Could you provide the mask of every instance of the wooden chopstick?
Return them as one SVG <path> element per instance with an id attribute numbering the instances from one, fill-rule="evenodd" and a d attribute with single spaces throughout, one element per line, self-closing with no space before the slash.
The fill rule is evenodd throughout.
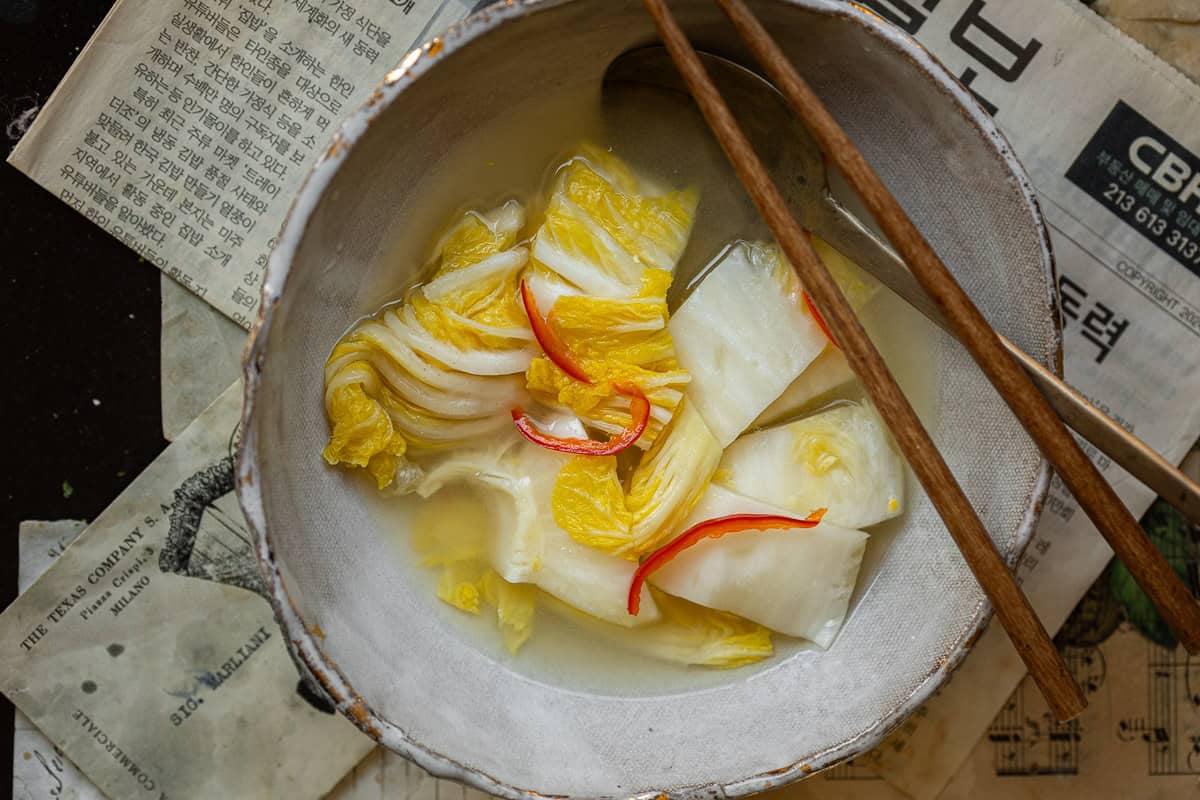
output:
<path id="1" fill-rule="evenodd" d="M 1060 720 L 1072 719 L 1086 707 L 1086 700 L 962 490 L 839 289 L 807 240 L 805 232 L 791 215 L 786 202 L 733 117 L 664 0 L 643 0 L 669 53 L 742 182 L 831 329 L 835 339 L 862 382 L 945 523 L 1055 715 Z"/>
<path id="2" fill-rule="evenodd" d="M 827 156 L 843 172 L 927 294 L 943 312 L 958 340 L 963 344 L 1127 568 L 1190 654 L 1200 652 L 1200 605 L 1081 448 L 1034 383 L 1005 348 L 990 325 L 862 155 L 743 0 L 715 0 Z"/>

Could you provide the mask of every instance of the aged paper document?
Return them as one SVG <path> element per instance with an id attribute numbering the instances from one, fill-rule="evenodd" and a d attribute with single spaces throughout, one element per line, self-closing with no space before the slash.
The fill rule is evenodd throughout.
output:
<path id="1" fill-rule="evenodd" d="M 472 3 L 461 0 L 119 0 L 9 158 L 12 164 L 245 328 L 255 317 L 265 260 L 295 190 L 342 118 L 368 96 L 385 72 L 413 46 L 463 16 Z"/>
<path id="2" fill-rule="evenodd" d="M 114 797 L 320 797 L 373 748 L 373 743 L 302 683 L 277 629 L 234 496 L 232 453 L 240 417 L 241 385 L 234 385 L 167 448 L 0 617 L 0 689 L 105 793 Z"/>
<path id="3" fill-rule="evenodd" d="M 19 709 L 14 719 L 12 796 L 14 800 L 39 800 L 43 798 L 59 798 L 63 800 L 101 800 L 104 796 L 70 761 Z M 75 520 L 22 522 L 19 532 L 18 592 L 24 592 L 55 560 L 86 526 L 86 522 Z"/>
<path id="4" fill-rule="evenodd" d="M 247 335 L 245 331 L 206 302 L 164 274 L 161 280 L 160 390 L 163 436 L 171 442 L 241 374 L 241 358 Z"/>
<path id="5" fill-rule="evenodd" d="M 101 800 L 105 795 L 21 712 L 17 710 L 14 735 L 14 766 L 12 794 L 14 800 L 41 800 L 46 797 L 63 800 Z M 391 797 L 412 800 L 480 800 L 485 794 L 432 776 L 401 757 L 377 746 L 365 759 L 351 769 L 327 796 L 331 800 L 386 800 Z M 83 521 L 66 520 L 53 522 L 25 522 L 20 527 L 19 591 L 23 592 L 45 572 L 86 527 Z M 270 680 L 273 676 L 263 672 L 257 679 Z M 271 712 L 265 711 L 264 716 L 271 717 Z"/>

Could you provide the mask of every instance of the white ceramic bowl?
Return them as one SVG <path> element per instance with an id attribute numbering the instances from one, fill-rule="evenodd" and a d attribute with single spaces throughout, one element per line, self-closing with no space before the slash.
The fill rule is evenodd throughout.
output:
<path id="1" fill-rule="evenodd" d="M 514 104 L 552 90 L 595 91 L 606 66 L 622 51 L 654 41 L 653 28 L 637 0 L 511 0 L 472 17 L 407 58 L 388 74 L 371 101 L 348 119 L 300 192 L 271 258 L 257 333 L 247 357 L 245 421 L 238 487 L 281 624 L 297 658 L 360 729 L 429 770 L 504 796 L 738 796 L 794 780 L 872 747 L 939 686 L 989 617 L 986 601 L 930 504 L 918 491 L 901 529 L 860 594 L 843 631 L 830 650 L 785 653 L 759 670 L 733 671 L 674 691 L 596 690 L 489 651 L 449 620 L 384 532 L 387 522 L 359 482 L 323 464 L 322 365 L 333 343 L 355 319 L 373 310 L 382 278 L 396 286 L 414 280 L 416 266 L 379 272 L 397 227 L 421 212 L 430 188 L 422 183 L 455 142 Z M 762 0 L 752 4 L 995 326 L 1050 368 L 1059 365 L 1060 343 L 1048 238 L 1028 180 L 994 125 L 966 91 L 916 43 L 870 14 L 836 0 Z M 962 349 L 944 337 L 929 356 L 939 363 L 940 422 L 931 431 L 1004 554 L 1014 562 L 1029 539 L 1049 477 L 1040 456 Z M 672 7 L 702 49 L 753 64 L 710 0 L 673 0 Z"/>

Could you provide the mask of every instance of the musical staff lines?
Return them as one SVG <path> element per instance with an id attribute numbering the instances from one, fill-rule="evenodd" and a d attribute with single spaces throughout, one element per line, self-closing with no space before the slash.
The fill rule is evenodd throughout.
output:
<path id="1" fill-rule="evenodd" d="M 989 728 L 988 737 L 993 747 L 993 764 L 996 776 L 1077 775 L 1079 771 L 1081 727 L 1078 719 L 1061 724 L 1054 719 L 1036 687 L 1025 681 L 1015 691 Z M 1065 647 L 1063 651 L 1064 661 L 1087 695 L 1098 692 L 1104 681 L 1105 667 L 1103 655 L 1095 648 Z"/>
<path id="2" fill-rule="evenodd" d="M 1180 648 L 1169 649 L 1147 642 L 1147 711 L 1145 716 L 1123 719 L 1118 722 L 1116 734 L 1121 741 L 1145 743 L 1148 775 L 1200 775 L 1200 659 L 1193 658 Z"/>

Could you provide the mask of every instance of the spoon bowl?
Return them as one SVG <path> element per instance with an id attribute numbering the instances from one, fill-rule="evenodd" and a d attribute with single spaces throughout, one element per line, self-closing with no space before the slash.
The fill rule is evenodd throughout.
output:
<path id="1" fill-rule="evenodd" d="M 801 122 L 794 116 L 780 92 L 765 77 L 730 59 L 700 50 L 699 57 L 755 149 L 785 197 L 794 216 L 805 229 L 812 231 L 866 270 L 933 321 L 946 328 L 944 317 L 920 288 L 896 253 L 861 217 L 849 209 L 856 200 L 845 192 L 834 193 L 823 153 Z M 611 106 L 616 103 L 615 97 L 632 86 L 648 87 L 688 97 L 688 90 L 664 46 L 654 45 L 631 50 L 616 58 L 604 73 L 602 101 Z"/>

